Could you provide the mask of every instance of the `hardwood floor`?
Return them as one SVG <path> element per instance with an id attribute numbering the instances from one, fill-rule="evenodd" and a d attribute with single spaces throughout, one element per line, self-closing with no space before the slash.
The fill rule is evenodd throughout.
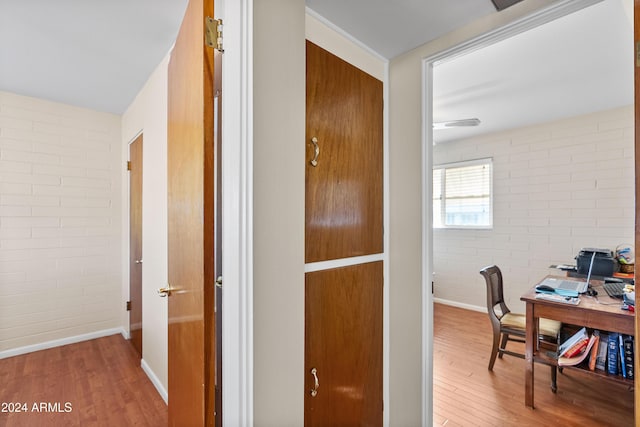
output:
<path id="1" fill-rule="evenodd" d="M 524 360 L 506 356 L 496 361 L 493 373 L 487 370 L 491 339 L 490 323 L 486 314 L 435 303 L 434 318 L 434 425 L 453 427 L 458 426 L 634 426 L 634 396 L 628 387 L 611 381 L 604 381 L 573 371 L 566 370 L 558 376 L 558 390 L 556 394 L 551 393 L 549 367 L 536 364 L 535 393 L 536 410 L 524 406 Z M 167 407 L 139 365 L 139 360 L 132 346 L 119 335 L 98 339 L 0 360 L 0 410 L 10 409 L 4 405 L 27 403 L 27 412 L 0 412 L 0 426 L 15 427 L 48 426 L 167 426 Z M 48 407 L 42 412 L 35 411 L 33 405 L 39 408 L 42 402 Z"/>
<path id="2" fill-rule="evenodd" d="M 139 357 L 131 345 L 120 334 L 93 340 L 36 352 L 0 360 L 0 426 L 45 426 L 49 427 L 66 426 L 167 426 L 167 406 L 141 368 Z M 27 412 L 5 412 L 15 410 L 15 403 Z"/>
<path id="3" fill-rule="evenodd" d="M 535 410 L 524 406 L 524 360 L 507 356 L 496 360 L 493 372 L 487 370 L 491 346 L 491 327 L 486 314 L 435 303 L 434 316 L 434 382 L 433 387 L 434 425 L 447 426 L 547 426 L 555 425 L 570 426 L 634 426 L 634 395 L 628 386 L 616 382 L 598 379 L 586 374 L 566 369 L 557 378 L 558 390 L 556 394 L 551 393 L 549 367 L 539 364 L 535 365 Z M 510 347 L 524 352 L 524 345 L 521 349 L 516 346 Z"/>

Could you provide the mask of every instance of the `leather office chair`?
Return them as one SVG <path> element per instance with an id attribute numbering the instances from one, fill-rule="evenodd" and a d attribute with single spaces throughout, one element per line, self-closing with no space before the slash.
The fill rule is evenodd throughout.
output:
<path id="1" fill-rule="evenodd" d="M 505 354 L 521 358 L 526 356 L 523 354 L 507 350 L 506 346 L 509 341 L 525 343 L 526 319 L 524 314 L 512 313 L 505 303 L 503 295 L 503 279 L 501 271 L 495 264 L 481 269 L 480 274 L 486 279 L 487 293 L 487 308 L 493 331 L 493 344 L 488 369 L 492 371 L 497 355 L 500 359 Z M 562 322 L 540 318 L 539 323 L 539 344 L 556 351 Z M 555 365 L 551 365 L 551 388 L 554 393 L 557 389 L 556 381 L 557 375 L 557 369 Z"/>

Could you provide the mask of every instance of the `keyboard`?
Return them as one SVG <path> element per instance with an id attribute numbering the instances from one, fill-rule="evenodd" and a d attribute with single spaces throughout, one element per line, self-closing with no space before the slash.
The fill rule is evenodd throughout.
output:
<path id="1" fill-rule="evenodd" d="M 615 298 L 621 299 L 623 296 L 623 290 L 626 284 L 622 283 L 612 282 L 614 283 L 605 283 L 604 282 L 603 287 L 606 292 L 610 297 Z"/>

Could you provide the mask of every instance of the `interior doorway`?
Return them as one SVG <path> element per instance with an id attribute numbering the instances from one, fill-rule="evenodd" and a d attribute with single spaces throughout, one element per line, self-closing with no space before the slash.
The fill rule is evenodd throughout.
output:
<path id="1" fill-rule="evenodd" d="M 432 293 L 433 276 L 431 272 L 435 270 L 433 257 L 434 235 L 432 227 L 433 201 L 432 177 L 434 161 L 434 107 L 432 102 L 434 93 L 434 67 L 461 56 L 507 39 L 531 29 L 595 4 L 599 0 L 581 1 L 568 1 L 555 4 L 534 13 L 522 20 L 508 24 L 503 27 L 464 42 L 426 58 L 423 61 L 423 160 L 422 166 L 424 179 L 422 192 L 425 203 L 425 214 L 422 220 L 423 230 L 423 267 L 425 272 L 422 287 L 424 296 L 422 309 L 423 315 L 422 335 L 423 339 L 423 366 L 428 367 L 423 378 L 423 408 L 424 420 L 426 424 L 432 422 L 433 412 L 433 390 L 431 385 L 433 381 L 433 367 L 430 358 L 433 354 L 433 307 L 434 297 Z"/>

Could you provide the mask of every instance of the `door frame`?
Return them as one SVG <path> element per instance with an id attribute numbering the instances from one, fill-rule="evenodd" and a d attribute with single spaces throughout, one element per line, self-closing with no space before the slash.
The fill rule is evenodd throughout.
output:
<path id="1" fill-rule="evenodd" d="M 422 364 L 423 371 L 422 380 L 422 422 L 424 426 L 431 425 L 433 418 L 433 296 L 431 283 L 433 278 L 432 190 L 431 185 L 433 165 L 433 67 L 456 57 L 493 44 L 605 0 L 562 0 L 536 11 L 525 17 L 514 21 L 479 36 L 471 38 L 427 57 L 422 59 L 422 208 Z"/>
<path id="2" fill-rule="evenodd" d="M 222 326 L 223 342 L 222 346 L 224 393 L 222 408 L 224 425 L 253 426 L 253 238 L 253 90 L 252 86 L 253 40 L 253 0 L 216 0 L 216 15 L 224 21 L 224 52 L 222 93 L 235 94 L 240 96 L 223 96 L 223 118 L 224 122 L 222 168 L 225 172 L 222 187 L 223 216 L 225 220 L 222 241 L 224 283 L 234 285 L 224 287 Z"/>

